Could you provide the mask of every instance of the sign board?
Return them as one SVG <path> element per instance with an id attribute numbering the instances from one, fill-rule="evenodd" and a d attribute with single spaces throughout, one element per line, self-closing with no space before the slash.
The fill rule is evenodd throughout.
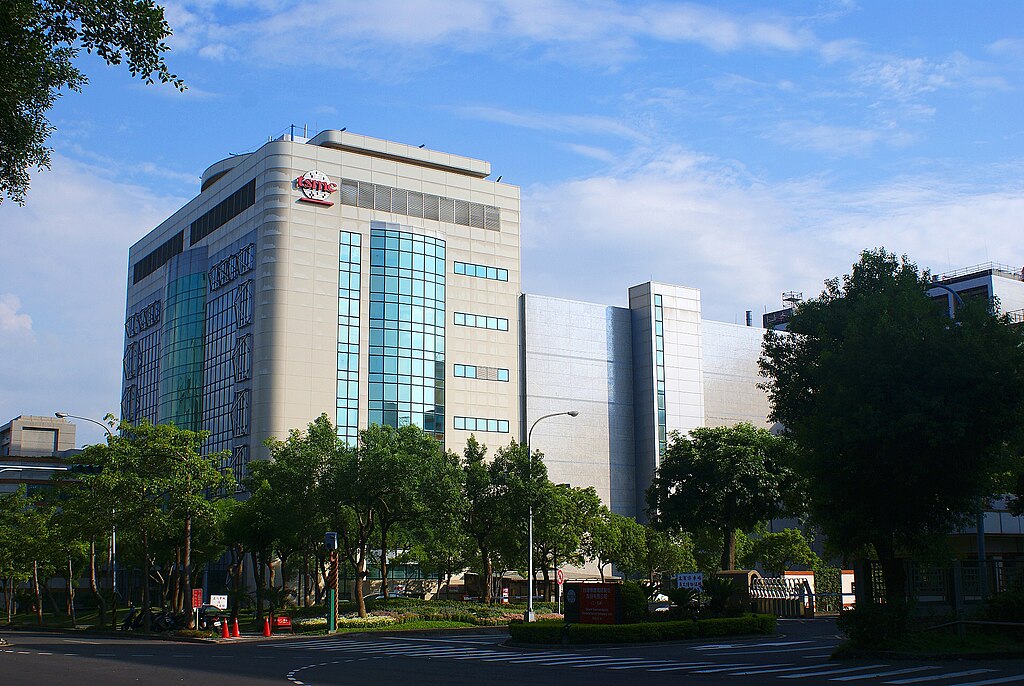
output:
<path id="1" fill-rule="evenodd" d="M 701 591 L 703 590 L 703 573 L 699 572 L 692 572 L 690 573 L 680 573 L 676 575 L 676 588 L 686 588 Z"/>
<path id="2" fill-rule="evenodd" d="M 227 595 L 210 595 L 210 604 L 222 610 L 227 609 L 228 597 Z"/>
<path id="3" fill-rule="evenodd" d="M 571 583 L 566 585 L 565 606 L 564 615 L 566 623 L 601 624 L 615 624 L 621 621 L 621 605 L 619 601 L 621 584 L 605 583 Z"/>
<path id="4" fill-rule="evenodd" d="M 564 584 L 565 577 L 563 572 L 560 568 L 556 572 L 556 581 L 558 585 Z"/>
<path id="5" fill-rule="evenodd" d="M 314 169 L 303 174 L 295 179 L 295 186 L 303 195 L 299 200 L 326 206 L 333 206 L 333 202 L 329 200 L 330 196 L 337 191 L 338 185 L 330 180 L 328 176 L 320 170 Z"/>
<path id="6" fill-rule="evenodd" d="M 197 588 L 192 590 L 192 609 L 200 609 L 203 605 L 203 598 L 204 592 L 202 588 Z"/>
<path id="7" fill-rule="evenodd" d="M 507 586 L 502 589 L 502 604 L 509 604 L 510 600 L 510 590 Z"/>

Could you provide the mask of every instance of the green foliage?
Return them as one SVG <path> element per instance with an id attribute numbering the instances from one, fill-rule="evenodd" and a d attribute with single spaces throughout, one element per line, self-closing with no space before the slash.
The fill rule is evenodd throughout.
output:
<path id="1" fill-rule="evenodd" d="M 990 621 L 1009 622 L 1024 622 L 1024 592 L 1001 592 L 992 596 L 986 601 L 983 613 L 985 618 Z"/>
<path id="2" fill-rule="evenodd" d="M 759 563 L 765 571 L 773 575 L 780 575 L 785 571 L 798 567 L 815 570 L 821 563 L 820 558 L 811 551 L 809 543 L 801 530 L 788 528 L 778 532 L 759 531 L 759 537 L 749 540 L 749 547 L 739 558 L 744 568 L 751 569 Z"/>
<path id="3" fill-rule="evenodd" d="M 692 621 L 653 622 L 615 625 L 579 624 L 568 625 L 558 621 L 543 621 L 532 623 L 516 621 L 509 624 L 509 631 L 513 641 L 536 644 L 555 644 L 636 643 L 757 634 L 772 634 L 775 630 L 776 617 L 769 615 L 750 615 L 740 617 Z"/>
<path id="4" fill-rule="evenodd" d="M 730 602 L 737 594 L 739 590 L 733 579 L 726 577 L 711 576 L 704 579 L 703 588 L 704 592 L 708 597 L 708 606 L 711 613 L 718 615 L 722 615 L 726 613 Z"/>
<path id="5" fill-rule="evenodd" d="M 979 498 L 1001 490 L 1000 479 L 1018 471 L 1022 428 L 1019 420 L 1024 402 L 1024 331 L 994 313 L 986 301 L 972 301 L 959 308 L 951 322 L 943 300 L 937 304 L 926 295 L 932 279 L 908 260 L 879 249 L 863 252 L 849 275 L 827 281 L 823 294 L 802 304 L 790 320 L 790 333 L 766 333 L 760 365 L 772 406 L 771 420 L 782 423 L 801 448 L 792 461 L 793 468 L 814 485 L 807 499 L 812 518 L 833 543 L 848 553 L 872 544 L 881 560 L 890 602 L 902 597 L 906 585 L 902 566 L 895 563 L 897 550 L 916 551 L 929 535 L 944 535 L 977 509 Z"/>
<path id="6" fill-rule="evenodd" d="M 670 613 L 673 619 L 693 619 L 699 610 L 700 596 L 700 591 L 692 588 L 675 588 L 665 591 L 671 603 L 676 607 L 670 608 Z"/>
<path id="7" fill-rule="evenodd" d="M 648 595 L 638 583 L 628 581 L 621 584 L 619 600 L 620 604 L 622 621 L 626 623 L 637 623 L 648 619 Z"/>
<path id="8" fill-rule="evenodd" d="M 163 41 L 171 34 L 162 9 L 151 0 L 105 0 L 101 2 L 75 2 L 71 0 L 5 0 L 0 6 L 0 45 L 4 46 L 0 60 L 0 130 L 0 204 L 5 196 L 22 205 L 29 186 L 31 168 L 43 169 L 49 166 L 51 150 L 45 144 L 54 129 L 46 116 L 62 90 L 80 91 L 88 80 L 77 64 L 81 49 L 96 54 L 108 64 L 115 65 L 125 60 L 131 76 L 140 76 L 147 84 L 158 80 L 184 90 L 183 82 L 168 70 L 162 54 L 169 49 Z"/>
<path id="9" fill-rule="evenodd" d="M 732 427 L 699 428 L 690 432 L 689 438 L 673 433 L 667 450 L 647 495 L 647 501 L 654 525 L 663 530 L 696 532 L 709 530 L 718 532 L 724 537 L 722 568 L 735 569 L 735 529 L 751 529 L 758 523 L 786 513 L 785 503 L 799 501 L 800 482 L 788 467 L 794 448 L 790 441 L 748 424 L 739 424 Z"/>
<path id="10" fill-rule="evenodd" d="M 879 649 L 892 648 L 908 634 L 910 623 L 910 608 L 904 603 L 861 605 L 841 612 L 837 621 L 837 627 L 850 641 L 851 646 L 856 649 Z"/>

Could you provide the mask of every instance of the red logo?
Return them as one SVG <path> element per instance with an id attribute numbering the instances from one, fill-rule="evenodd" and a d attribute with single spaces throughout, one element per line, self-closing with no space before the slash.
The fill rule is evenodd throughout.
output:
<path id="1" fill-rule="evenodd" d="M 332 182 L 328 176 L 319 170 L 311 170 L 301 175 L 295 179 L 296 188 L 302 192 L 303 196 L 298 200 L 328 206 L 335 204 L 328 198 L 338 190 L 338 185 Z"/>

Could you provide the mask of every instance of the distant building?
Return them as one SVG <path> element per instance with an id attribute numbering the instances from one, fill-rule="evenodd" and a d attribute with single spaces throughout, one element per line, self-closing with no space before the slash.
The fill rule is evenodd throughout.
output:
<path id="1" fill-rule="evenodd" d="M 0 427 L 0 494 L 14 492 L 22 483 L 32 489 L 47 485 L 53 472 L 67 470 L 65 458 L 75 453 L 76 427 L 74 423 L 54 417 L 23 415 L 13 419 Z"/>

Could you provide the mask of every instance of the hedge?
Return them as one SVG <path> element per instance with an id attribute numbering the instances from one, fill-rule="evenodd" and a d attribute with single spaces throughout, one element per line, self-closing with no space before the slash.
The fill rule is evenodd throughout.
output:
<path id="1" fill-rule="evenodd" d="M 642 623 L 617 625 L 577 624 L 568 625 L 561 621 L 542 621 L 528 624 L 517 619 L 508 626 L 512 640 L 524 643 L 543 644 L 554 644 L 633 643 L 667 641 L 752 634 L 771 634 L 775 632 L 776 617 L 772 615 L 760 615 L 749 614 L 737 617 L 715 619 Z"/>

